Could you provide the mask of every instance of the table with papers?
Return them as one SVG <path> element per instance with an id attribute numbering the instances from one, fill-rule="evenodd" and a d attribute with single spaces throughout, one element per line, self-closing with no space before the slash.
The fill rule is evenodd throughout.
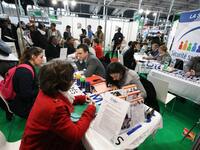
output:
<path id="1" fill-rule="evenodd" d="M 124 139 L 120 145 L 117 145 L 108 140 L 98 133 L 92 128 L 92 124 L 91 126 L 86 133 L 82 141 L 84 145 L 87 150 L 102 150 L 106 149 L 113 150 L 132 149 L 137 148 L 140 144 L 144 142 L 146 138 L 152 134 L 158 130 L 156 129 L 162 128 L 162 119 L 161 115 L 157 112 L 154 112 L 154 116 L 152 117 L 150 122 L 146 122 L 142 123 L 140 128 L 134 132 L 129 136 L 127 134 L 127 139 Z M 126 134 L 125 132 L 124 134 Z"/>
<path id="2" fill-rule="evenodd" d="M 161 80 L 165 81 L 169 83 L 168 90 L 173 93 L 177 95 L 190 100 L 194 102 L 195 103 L 200 104 L 200 93 L 199 95 L 200 87 L 200 77 L 186 77 L 184 72 L 181 70 L 176 70 L 170 73 L 171 72 L 166 72 L 159 70 L 151 70 L 148 76 L 152 76 Z"/>
<path id="3" fill-rule="evenodd" d="M 95 150 L 100 149 L 98 150 L 107 149 L 111 150 L 118 149 L 133 149 L 139 146 L 145 139 L 156 131 L 160 128 L 162 128 L 162 118 L 159 113 L 155 111 L 154 114 L 149 122 L 144 121 L 141 123 L 136 124 L 125 129 L 121 130 L 121 126 L 123 122 L 124 118 L 124 114 L 126 114 L 130 104 L 126 101 L 120 99 L 120 98 L 116 97 L 108 92 L 100 94 L 90 93 L 92 94 L 86 93 L 96 103 L 97 109 L 97 114 L 96 118 L 92 122 L 90 126 L 82 140 L 84 145 L 87 150 L 93 149 Z M 88 104 L 75 106 L 74 112 L 71 114 L 71 118 L 75 123 L 80 118 L 82 113 L 86 108 Z M 142 118 L 136 112 L 143 110 L 143 114 L 149 107 L 143 104 L 135 106 L 134 116 L 134 120 L 137 118 Z M 69 91 L 70 94 L 75 95 L 79 95 L 84 94 L 75 83 Z M 117 104 L 112 105 L 108 95 L 111 95 L 113 98 L 113 103 Z M 116 144 L 118 139 L 119 138 L 124 137 L 120 144 Z M 121 122 L 120 127 L 115 125 Z M 112 135 L 116 135 L 116 138 L 114 137 Z M 139 124 L 139 128 L 137 127 Z"/>
<path id="4" fill-rule="evenodd" d="M 161 69 L 161 64 L 155 61 L 156 60 L 153 60 L 149 61 L 138 61 L 136 65 L 135 71 L 138 73 L 144 73 L 148 74 L 152 69 L 157 69 L 155 70 Z"/>

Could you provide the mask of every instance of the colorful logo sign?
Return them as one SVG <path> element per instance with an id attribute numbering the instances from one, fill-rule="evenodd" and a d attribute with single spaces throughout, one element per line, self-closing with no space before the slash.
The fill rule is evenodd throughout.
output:
<path id="1" fill-rule="evenodd" d="M 180 50 L 194 52 L 200 53 L 200 45 L 197 45 L 199 44 L 195 42 L 195 43 L 190 42 L 187 40 L 185 41 L 181 41 L 179 45 L 179 48 L 178 49 Z"/>

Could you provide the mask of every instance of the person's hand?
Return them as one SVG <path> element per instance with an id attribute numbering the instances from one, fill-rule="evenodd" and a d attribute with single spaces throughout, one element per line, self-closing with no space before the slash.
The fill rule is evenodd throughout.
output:
<path id="1" fill-rule="evenodd" d="M 92 105 L 96 107 L 96 103 L 95 102 L 91 100 L 92 101 L 88 104 L 91 105 Z"/>
<path id="2" fill-rule="evenodd" d="M 91 99 L 87 94 L 86 96 L 86 102 L 89 103 L 92 101 Z"/>
<path id="3" fill-rule="evenodd" d="M 186 72 L 185 75 L 187 77 L 191 76 L 191 72 L 189 71 L 190 72 Z"/>
<path id="4" fill-rule="evenodd" d="M 192 70 L 190 71 L 192 76 L 195 76 L 195 70 Z"/>
<path id="5" fill-rule="evenodd" d="M 147 57 L 142 57 L 142 59 L 147 59 Z"/>

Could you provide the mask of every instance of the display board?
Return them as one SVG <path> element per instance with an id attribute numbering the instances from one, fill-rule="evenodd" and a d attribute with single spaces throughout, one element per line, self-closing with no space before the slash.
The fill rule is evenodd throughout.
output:
<path id="1" fill-rule="evenodd" d="M 200 9 L 194 11 L 182 13 L 180 17 L 178 27 L 176 32 L 175 37 L 172 48 L 171 53 L 171 55 L 172 57 L 181 59 L 185 61 L 187 61 L 191 59 L 191 57 L 198 56 L 200 56 L 200 37 L 199 39 L 200 31 Z"/>

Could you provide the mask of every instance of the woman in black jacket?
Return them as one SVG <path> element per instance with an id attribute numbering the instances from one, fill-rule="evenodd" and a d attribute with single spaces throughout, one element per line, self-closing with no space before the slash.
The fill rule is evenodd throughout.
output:
<path id="1" fill-rule="evenodd" d="M 43 58 L 42 49 L 37 47 L 33 47 L 25 50 L 21 58 L 19 63 L 22 64 L 27 64 L 29 67 L 29 69 L 24 67 L 17 68 L 15 73 L 13 77 L 13 86 L 14 90 L 16 93 L 16 97 L 12 100 L 9 101 L 9 105 L 14 114 L 24 118 L 27 118 L 32 107 L 38 92 L 38 84 L 36 75 L 35 66 L 39 66 L 42 64 L 43 60 Z"/>

